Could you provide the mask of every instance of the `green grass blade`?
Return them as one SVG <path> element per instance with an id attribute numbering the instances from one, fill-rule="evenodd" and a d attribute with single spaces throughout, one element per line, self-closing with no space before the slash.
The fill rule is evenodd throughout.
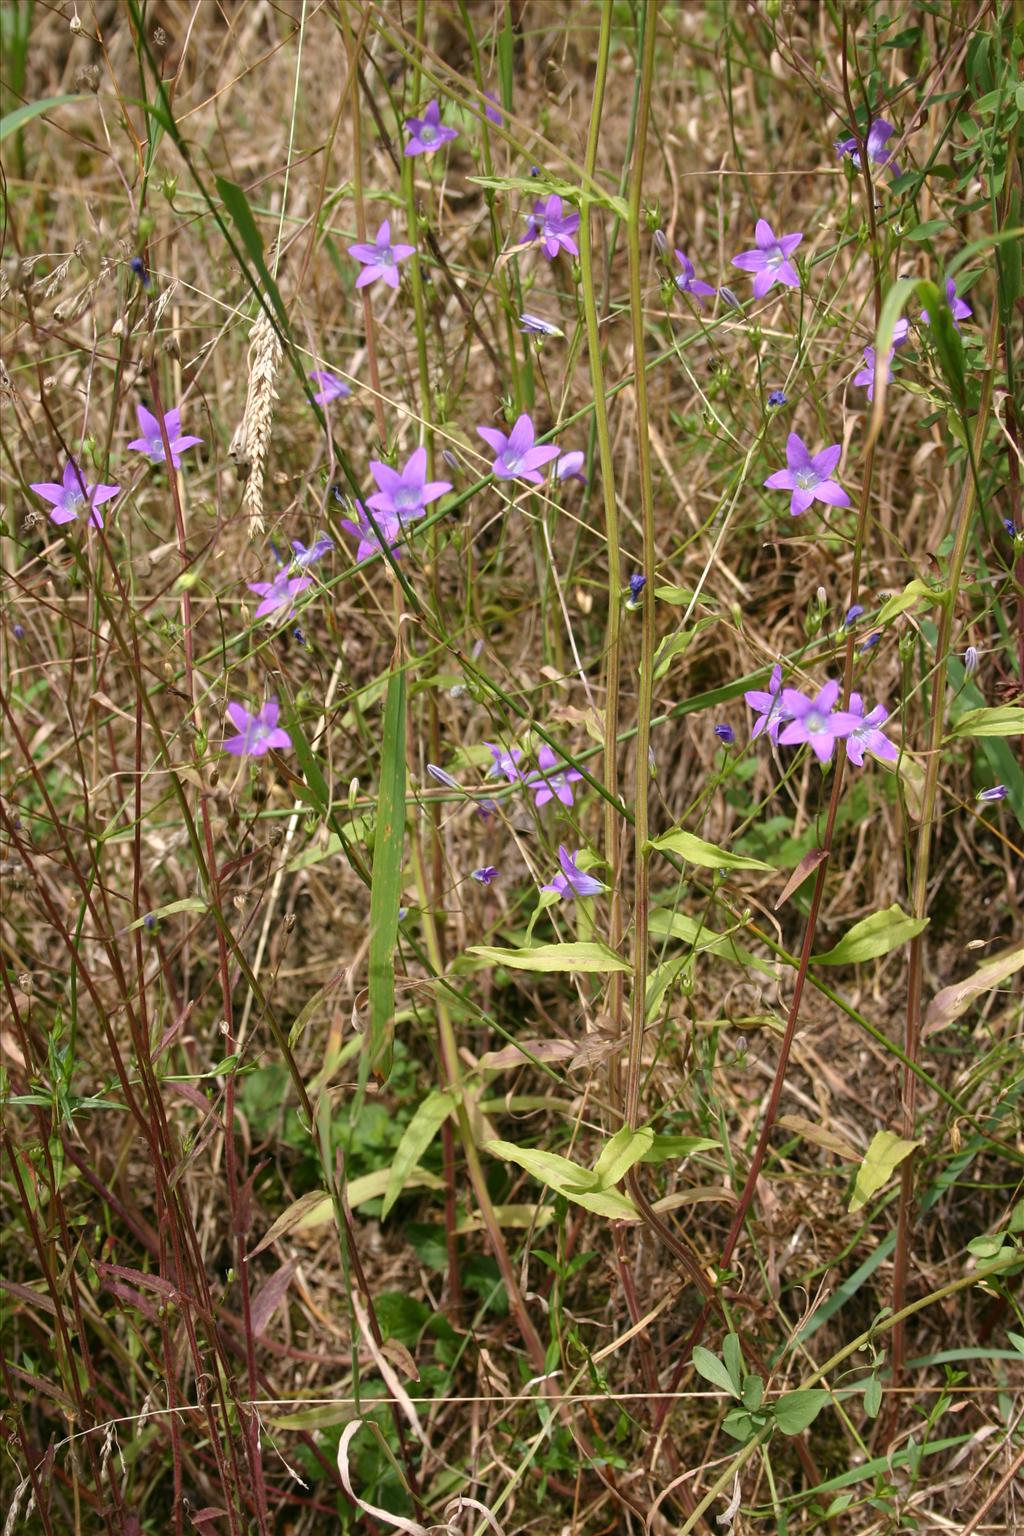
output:
<path id="1" fill-rule="evenodd" d="M 405 824 L 406 744 L 406 690 L 404 670 L 397 666 L 389 678 L 385 706 L 379 794 L 373 856 L 370 907 L 368 1068 L 387 1076 L 392 1065 L 395 987 L 394 961 L 402 887 Z"/>

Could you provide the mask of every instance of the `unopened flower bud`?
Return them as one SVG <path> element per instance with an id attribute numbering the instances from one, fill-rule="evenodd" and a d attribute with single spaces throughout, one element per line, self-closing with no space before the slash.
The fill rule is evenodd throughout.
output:
<path id="1" fill-rule="evenodd" d="M 967 647 L 964 654 L 963 661 L 965 676 L 969 678 L 974 675 L 978 669 L 979 663 L 979 655 L 977 650 L 973 645 Z"/>

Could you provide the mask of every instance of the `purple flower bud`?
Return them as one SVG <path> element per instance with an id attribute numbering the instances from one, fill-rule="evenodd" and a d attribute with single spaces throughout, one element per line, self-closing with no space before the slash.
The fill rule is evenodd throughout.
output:
<path id="1" fill-rule="evenodd" d="M 157 919 L 154 913 L 150 912 L 144 915 L 143 923 L 146 930 L 151 931 L 156 927 Z"/>
<path id="2" fill-rule="evenodd" d="M 646 576 L 638 571 L 629 576 L 629 584 L 630 596 L 628 600 L 628 606 L 632 608 L 640 607 L 643 591 L 646 584 Z"/>
<path id="3" fill-rule="evenodd" d="M 768 396 L 767 403 L 770 408 L 777 409 L 787 405 L 787 395 L 781 390 L 772 390 Z"/>
<path id="4" fill-rule="evenodd" d="M 863 614 L 865 610 L 863 606 L 859 604 L 853 604 L 848 610 L 845 616 L 844 623 L 844 628 L 850 628 Z"/>
<path id="5" fill-rule="evenodd" d="M 978 670 L 979 662 L 979 655 L 975 646 L 968 646 L 964 652 L 963 663 L 966 677 L 971 677 Z"/>
<path id="6" fill-rule="evenodd" d="M 454 777 L 438 766 L 430 762 L 426 766 L 429 774 L 438 782 L 445 786 L 455 790 L 459 790 L 462 788 Z"/>
<path id="7" fill-rule="evenodd" d="M 727 305 L 732 308 L 740 309 L 740 303 L 734 291 L 727 286 L 723 285 L 719 287 L 719 293 Z"/>
<path id="8" fill-rule="evenodd" d="M 14 638 L 19 640 L 24 637 L 25 631 L 23 624 L 15 623 L 13 627 L 13 632 Z"/>
<path id="9" fill-rule="evenodd" d="M 499 870 L 494 866 L 488 865 L 473 871 L 471 877 L 482 885 L 489 886 L 499 874 Z"/>
<path id="10" fill-rule="evenodd" d="M 477 806 L 477 813 L 484 822 L 488 822 L 492 820 L 497 813 L 498 808 L 497 802 L 489 798 L 481 800 Z"/>
<path id="11" fill-rule="evenodd" d="M 862 654 L 871 649 L 878 644 L 882 637 L 880 632 L 876 632 L 867 638 L 863 643 L 860 648 Z"/>
<path id="12" fill-rule="evenodd" d="M 659 228 L 655 230 L 653 237 L 654 244 L 656 248 L 661 255 L 667 255 L 669 248 L 669 243 L 664 231 Z"/>
<path id="13" fill-rule="evenodd" d="M 1006 798 L 1008 793 L 1007 787 L 1003 784 L 998 784 L 981 791 L 977 794 L 976 798 L 979 803 L 988 803 L 1000 801 Z"/>
<path id="14" fill-rule="evenodd" d="M 459 467 L 459 461 L 456 455 L 449 449 L 443 449 L 441 456 L 449 467 L 457 470 Z"/>
<path id="15" fill-rule="evenodd" d="M 1021 535 L 1011 519 L 1003 519 L 1003 525 L 1010 539 L 1016 541 Z"/>
<path id="16" fill-rule="evenodd" d="M 735 741 L 735 731 L 728 723 L 721 723 L 714 726 L 714 733 L 725 745 L 732 745 Z"/>

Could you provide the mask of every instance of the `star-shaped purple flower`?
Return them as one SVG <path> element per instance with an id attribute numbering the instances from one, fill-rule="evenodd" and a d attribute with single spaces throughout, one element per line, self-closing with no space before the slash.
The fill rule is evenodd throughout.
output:
<path id="1" fill-rule="evenodd" d="M 762 732 L 766 732 L 772 740 L 777 742 L 780 728 L 790 717 L 783 708 L 781 699 L 782 687 L 782 666 L 778 663 L 773 667 L 770 677 L 768 690 L 749 690 L 744 693 L 745 702 L 758 714 L 752 727 L 751 740 L 756 739 Z"/>
<path id="2" fill-rule="evenodd" d="M 279 707 L 276 698 L 271 697 L 256 714 L 251 714 L 240 704 L 232 702 L 227 705 L 227 713 L 238 734 L 225 739 L 223 750 L 235 756 L 262 755 L 272 749 L 282 749 L 292 746 L 291 739 L 287 732 L 278 727 Z"/>
<path id="3" fill-rule="evenodd" d="M 859 724 L 845 739 L 845 748 L 848 760 L 857 766 L 862 766 L 865 752 L 881 760 L 896 762 L 899 758 L 899 749 L 883 734 L 882 727 L 888 718 L 888 711 L 881 705 L 877 705 L 865 716 L 862 696 L 855 692 L 850 695 L 850 712 L 858 718 Z"/>
<path id="4" fill-rule="evenodd" d="M 385 547 L 394 553 L 402 535 L 402 528 L 396 519 L 385 514 L 374 513 L 376 528 L 370 523 L 365 506 L 358 500 L 353 502 L 357 520 L 343 519 L 340 525 L 345 531 L 359 540 L 356 555 L 357 564 L 374 555 L 382 553 Z"/>
<path id="5" fill-rule="evenodd" d="M 579 228 L 580 216 L 574 209 L 563 215 L 563 203 L 560 195 L 552 194 L 547 198 L 536 201 L 532 214 L 528 215 L 526 242 L 540 242 L 542 252 L 549 261 L 554 259 L 561 248 L 574 256 L 579 256 L 578 247 L 573 237 Z"/>
<path id="6" fill-rule="evenodd" d="M 836 680 L 825 684 L 813 699 L 795 689 L 783 689 L 781 699 L 783 708 L 788 712 L 789 720 L 780 731 L 778 739 L 781 745 L 809 744 L 820 762 L 828 762 L 832 757 L 836 740 L 847 737 L 863 723 L 861 716 L 848 711 L 837 711 L 833 708 L 840 693 L 840 685 Z"/>
<path id="7" fill-rule="evenodd" d="M 717 291 L 714 287 L 695 277 L 695 269 L 693 263 L 683 251 L 676 249 L 675 256 L 681 267 L 681 271 L 674 279 L 676 287 L 682 292 L 691 294 L 702 308 L 702 297 L 714 297 Z"/>
<path id="8" fill-rule="evenodd" d="M 141 436 L 127 445 L 129 450 L 146 454 L 154 464 L 163 463 L 166 458 L 160 419 L 143 406 L 137 405 L 137 418 Z M 193 435 L 181 435 L 180 408 L 174 408 L 164 413 L 163 424 L 171 454 L 171 461 L 174 468 L 181 468 L 181 452 L 201 443 L 202 439 Z"/>
<path id="9" fill-rule="evenodd" d="M 74 461 L 69 459 L 64 469 L 61 483 L 44 482 L 30 483 L 30 488 L 51 504 L 50 518 L 55 524 L 62 525 L 76 520 L 83 508 L 89 509 L 89 521 L 94 527 L 103 528 L 103 518 L 98 507 L 120 494 L 120 486 L 99 484 L 90 485 Z"/>
<path id="10" fill-rule="evenodd" d="M 738 253 L 732 260 L 732 264 L 743 270 L 754 274 L 753 291 L 755 299 L 762 299 L 776 283 L 795 288 L 800 288 L 800 277 L 790 258 L 802 240 L 803 232 L 776 236 L 771 226 L 763 219 L 758 219 L 755 229 L 755 248 Z"/>
<path id="11" fill-rule="evenodd" d="M 422 119 L 413 117 L 405 121 L 405 127 L 410 133 L 410 138 L 407 142 L 404 151 L 405 156 L 410 157 L 425 154 L 432 154 L 444 144 L 458 138 L 458 130 L 441 123 L 439 102 L 435 99 L 430 102 L 426 108 Z"/>
<path id="12" fill-rule="evenodd" d="M 364 288 L 379 279 L 394 290 L 399 286 L 398 263 L 415 253 L 415 246 L 391 242 L 390 221 L 385 219 L 379 227 L 373 244 L 361 242 L 348 245 L 348 251 L 363 267 L 355 283 L 356 289 Z"/>
<path id="13" fill-rule="evenodd" d="M 552 892 L 563 898 L 587 897 L 599 894 L 608 888 L 594 877 L 579 869 L 577 862 L 581 852 L 570 853 L 564 845 L 560 845 L 559 854 L 560 872 L 555 875 L 551 881 L 541 887 L 543 892 Z"/>
<path id="14" fill-rule="evenodd" d="M 282 621 L 291 615 L 297 597 L 313 584 L 312 576 L 290 576 L 286 566 L 269 582 L 247 583 L 249 590 L 260 596 L 262 600 L 255 610 L 254 619 L 260 619 L 272 613 L 278 613 Z"/>
<path id="15" fill-rule="evenodd" d="M 865 365 L 854 377 L 852 381 L 854 386 L 867 387 L 867 398 L 869 402 L 873 401 L 876 365 L 876 352 L 874 346 L 866 346 L 863 350 L 864 361 Z M 887 382 L 891 382 L 893 374 L 891 363 L 893 356 L 894 349 L 890 349 L 887 358 Z"/>
<path id="16" fill-rule="evenodd" d="M 508 435 L 495 428 L 480 426 L 476 429 L 478 434 L 496 454 L 492 469 L 495 476 L 502 479 L 522 479 L 535 484 L 543 484 L 543 478 L 536 470 L 559 456 L 559 448 L 553 444 L 535 446 L 535 430 L 530 415 L 522 413 Z"/>
<path id="17" fill-rule="evenodd" d="M 973 311 L 964 299 L 958 298 L 955 280 L 947 277 L 945 284 L 946 297 L 953 316 L 954 327 L 959 330 L 959 320 L 971 318 Z M 922 310 L 921 319 L 924 324 L 930 325 L 931 321 L 927 310 Z"/>
<path id="18" fill-rule="evenodd" d="M 811 456 L 800 436 L 792 432 L 786 439 L 787 468 L 773 473 L 763 482 L 766 488 L 791 490 L 791 515 L 798 515 L 806 511 L 815 500 L 834 506 L 845 507 L 850 505 L 849 495 L 832 476 L 843 452 L 840 444 L 832 445 Z"/>
<path id="19" fill-rule="evenodd" d="M 492 865 L 488 865 L 475 870 L 471 872 L 471 878 L 483 885 L 489 886 L 499 874 L 498 868 Z"/>
<path id="20" fill-rule="evenodd" d="M 527 782 L 534 794 L 535 807 L 539 809 L 554 798 L 567 807 L 572 807 L 574 799 L 571 784 L 582 780 L 582 774 L 574 768 L 566 766 L 553 772 L 563 760 L 545 743 L 539 750 L 537 759 L 540 772 L 530 776 Z"/>
<path id="21" fill-rule="evenodd" d="M 899 175 L 899 170 L 892 157 L 893 152 L 886 147 L 895 130 L 893 126 L 881 118 L 874 120 L 868 132 L 866 143 L 869 160 L 884 165 L 889 165 L 894 175 Z M 849 156 L 853 164 L 859 169 L 861 165 L 861 158 L 856 137 L 851 135 L 836 141 L 835 147 L 839 158 Z"/>
<path id="22" fill-rule="evenodd" d="M 423 515 L 427 506 L 451 489 L 451 483 L 443 481 L 432 482 L 426 481 L 427 455 L 425 447 L 421 446 L 414 450 L 400 471 L 376 460 L 370 461 L 370 469 L 379 490 L 368 498 L 368 504 L 376 514 L 381 514 L 403 525 L 409 520 Z"/>
<path id="23" fill-rule="evenodd" d="M 308 375 L 311 381 L 320 386 L 319 392 L 313 395 L 313 400 L 323 408 L 338 398 L 348 398 L 352 392 L 350 386 L 335 374 L 327 370 L 313 370 Z"/>

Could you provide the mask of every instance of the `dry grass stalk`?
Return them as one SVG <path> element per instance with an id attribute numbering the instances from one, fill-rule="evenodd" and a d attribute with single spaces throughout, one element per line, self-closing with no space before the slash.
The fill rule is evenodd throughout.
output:
<path id="1" fill-rule="evenodd" d="M 231 440 L 230 452 L 238 470 L 246 478 L 242 501 L 248 509 L 250 537 L 255 538 L 264 531 L 263 500 L 264 476 L 273 416 L 273 402 L 277 399 L 274 382 L 281 355 L 280 343 L 266 311 L 261 309 L 250 333 L 248 356 L 249 379 L 243 417 Z"/>

